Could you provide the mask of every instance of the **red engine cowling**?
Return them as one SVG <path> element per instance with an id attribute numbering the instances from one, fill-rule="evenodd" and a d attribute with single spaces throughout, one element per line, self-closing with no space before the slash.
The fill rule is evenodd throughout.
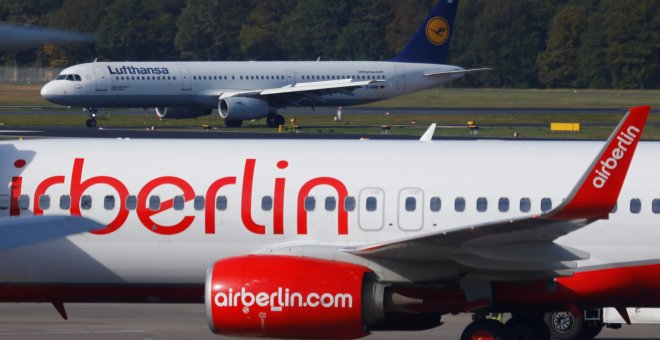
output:
<path id="1" fill-rule="evenodd" d="M 209 325 L 213 333 L 230 336 L 253 336 L 283 338 L 326 338 L 349 339 L 368 335 L 363 318 L 363 290 L 370 287 L 366 279 L 370 269 L 354 264 L 298 257 L 286 256 L 255 255 L 232 258 L 218 261 L 207 271 L 205 298 Z"/>

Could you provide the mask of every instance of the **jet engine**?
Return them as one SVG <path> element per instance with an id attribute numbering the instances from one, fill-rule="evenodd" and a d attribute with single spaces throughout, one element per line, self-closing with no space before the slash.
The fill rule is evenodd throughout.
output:
<path id="1" fill-rule="evenodd" d="M 428 329 L 440 325 L 440 314 L 424 312 L 413 312 L 408 308 L 413 300 L 399 296 L 388 285 L 377 282 L 376 276 L 370 269 L 356 264 L 300 257 L 273 255 L 250 255 L 217 261 L 207 272 L 205 291 L 205 299 L 208 323 L 214 333 L 226 336 L 240 336 L 307 339 L 322 338 L 352 339 L 368 335 L 370 330 L 393 330 Z"/>
<path id="2" fill-rule="evenodd" d="M 218 109 L 219 113 L 222 118 L 234 120 L 242 120 L 262 118 L 268 116 L 270 109 L 269 104 L 264 100 L 255 98 L 236 96 L 232 96 L 228 97 L 220 98 Z"/>
<path id="3" fill-rule="evenodd" d="M 155 107 L 156 113 L 159 118 L 178 119 L 183 119 L 194 118 L 211 114 L 213 110 L 211 108 L 189 107 Z"/>

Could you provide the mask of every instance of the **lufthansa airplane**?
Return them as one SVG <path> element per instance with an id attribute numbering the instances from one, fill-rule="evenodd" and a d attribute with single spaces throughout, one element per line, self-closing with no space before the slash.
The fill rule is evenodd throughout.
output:
<path id="1" fill-rule="evenodd" d="M 343 106 L 363 104 L 431 88 L 461 77 L 468 72 L 485 70 L 481 69 L 467 70 L 456 66 L 446 65 L 458 0 L 440 0 L 401 53 L 391 61 L 244 62 L 99 62 L 76 65 L 68 68 L 41 89 L 41 96 L 49 101 L 61 105 L 84 107 L 89 111 L 88 127 L 96 126 L 95 118 L 98 107 L 155 107 L 158 117 L 177 118 L 189 118 L 208 115 L 216 108 L 228 127 L 239 127 L 244 120 L 267 117 L 267 126 L 276 127 L 284 123 L 284 118 L 276 112 L 279 108 L 305 106 Z"/>

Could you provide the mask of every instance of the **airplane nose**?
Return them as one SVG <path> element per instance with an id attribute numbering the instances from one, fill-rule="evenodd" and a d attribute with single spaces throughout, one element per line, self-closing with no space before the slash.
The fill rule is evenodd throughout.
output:
<path id="1" fill-rule="evenodd" d="M 53 93 L 53 89 L 52 82 L 47 82 L 41 89 L 40 94 L 44 99 L 49 100 L 52 98 Z"/>

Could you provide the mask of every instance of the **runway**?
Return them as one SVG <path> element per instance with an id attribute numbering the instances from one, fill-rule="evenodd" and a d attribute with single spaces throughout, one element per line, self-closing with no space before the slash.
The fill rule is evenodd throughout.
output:
<path id="1" fill-rule="evenodd" d="M 219 337 L 211 333 L 206 322 L 204 305 L 200 304 L 83 304 L 66 304 L 69 317 L 67 321 L 62 320 L 53 307 L 48 304 L 0 304 L 0 339 L 38 340 L 45 339 L 160 339 L 232 339 L 225 337 Z M 470 320 L 468 315 L 443 317 L 445 324 L 432 330 L 415 332 L 376 332 L 365 339 L 382 340 L 413 338 L 420 340 L 430 339 L 439 340 L 456 340 Z M 625 326 L 619 330 L 604 329 L 598 339 L 658 339 L 660 332 L 660 326 L 650 325 Z"/>

